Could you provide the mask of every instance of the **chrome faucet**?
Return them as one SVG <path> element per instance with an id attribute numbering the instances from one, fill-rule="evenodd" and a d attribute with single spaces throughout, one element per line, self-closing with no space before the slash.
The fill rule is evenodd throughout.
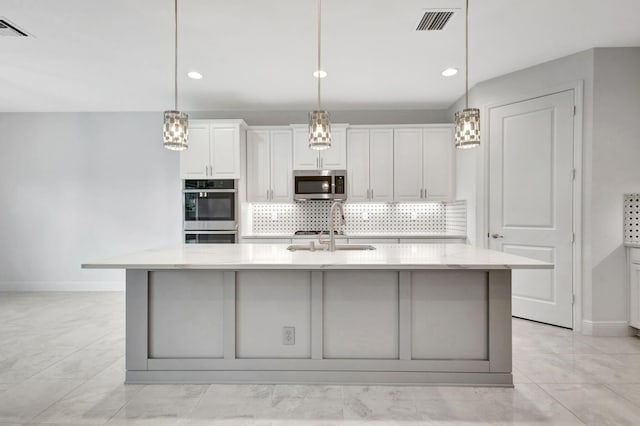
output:
<path id="1" fill-rule="evenodd" d="M 334 223 L 335 209 L 338 208 L 340 212 L 340 222 L 341 226 L 344 226 L 346 222 L 345 219 L 343 205 L 341 201 L 336 200 L 332 203 L 329 214 L 329 240 L 322 240 L 322 234 L 319 235 L 319 240 L 321 244 L 328 244 L 328 250 L 332 252 L 336 250 L 335 241 L 335 225 Z"/>

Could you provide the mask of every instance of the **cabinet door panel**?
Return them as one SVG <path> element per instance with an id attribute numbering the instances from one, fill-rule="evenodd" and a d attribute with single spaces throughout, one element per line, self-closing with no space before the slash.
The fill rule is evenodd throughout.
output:
<path id="1" fill-rule="evenodd" d="M 212 166 L 212 177 L 222 179 L 229 179 L 240 178 L 240 157 L 239 132 L 238 127 L 232 126 L 212 126 L 211 131 L 211 150 L 210 148 L 211 158 L 210 163 Z"/>
<path id="2" fill-rule="evenodd" d="M 445 128 L 425 129 L 423 135 L 423 168 L 424 188 L 426 192 L 425 197 L 428 201 L 446 201 L 454 198 L 454 155 L 453 128 Z"/>
<path id="3" fill-rule="evenodd" d="M 199 125 L 195 124 L 189 126 L 189 146 L 187 150 L 180 152 L 180 170 L 182 179 L 204 179 L 208 178 L 207 171 L 209 164 L 210 153 L 209 149 L 210 129 L 208 125 Z"/>
<path id="4" fill-rule="evenodd" d="M 342 127 L 333 127 L 331 134 L 331 147 L 325 150 L 320 151 L 320 168 L 327 170 L 342 170 L 346 169 L 347 165 L 346 133 L 346 128 Z"/>
<path id="5" fill-rule="evenodd" d="M 291 202 L 293 198 L 292 195 L 293 188 L 292 165 L 292 132 L 289 130 L 275 130 L 271 132 L 271 183 L 272 197 L 271 201 L 276 202 Z"/>
<path id="6" fill-rule="evenodd" d="M 417 129 L 403 128 L 394 130 L 394 201 L 417 201 L 421 200 L 423 158 L 422 151 L 423 147 L 422 138 L 422 129 Z"/>
<path id="7" fill-rule="evenodd" d="M 294 132 L 293 151 L 293 170 L 300 170 L 319 169 L 319 156 L 318 151 L 310 149 L 308 146 L 308 130 L 305 128 L 296 128 L 292 131 Z"/>
<path id="8" fill-rule="evenodd" d="M 250 202 L 264 202 L 268 201 L 268 192 L 270 188 L 270 166 L 269 131 L 265 130 L 247 130 L 247 200 Z"/>
<path id="9" fill-rule="evenodd" d="M 348 155 L 347 180 L 348 190 L 347 197 L 350 202 L 360 202 L 369 201 L 369 191 L 370 187 L 369 182 L 369 160 L 370 156 L 369 145 L 369 129 L 349 129 L 348 134 Z"/>
<path id="10" fill-rule="evenodd" d="M 393 160 L 394 154 L 394 142 L 392 129 L 372 129 L 370 133 L 370 172 L 369 170 L 371 194 L 373 201 L 384 202 L 389 202 L 393 201 L 394 191 L 394 164 Z"/>

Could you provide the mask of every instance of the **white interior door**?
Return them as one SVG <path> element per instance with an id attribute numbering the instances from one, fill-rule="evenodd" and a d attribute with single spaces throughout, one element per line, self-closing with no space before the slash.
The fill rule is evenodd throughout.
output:
<path id="1" fill-rule="evenodd" d="M 514 270 L 512 275 L 513 295 L 513 315 L 569 328 L 573 328 L 572 235 L 572 216 L 574 91 L 563 92 L 489 109 L 490 161 L 489 239 L 491 248 L 554 263 L 554 270 Z"/>

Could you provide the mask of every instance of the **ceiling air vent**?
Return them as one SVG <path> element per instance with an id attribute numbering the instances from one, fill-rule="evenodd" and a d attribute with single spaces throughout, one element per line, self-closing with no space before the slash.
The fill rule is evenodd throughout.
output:
<path id="1" fill-rule="evenodd" d="M 437 11 L 429 11 L 425 12 L 416 29 L 416 31 L 438 31 L 443 30 L 446 25 L 455 12 L 451 10 L 439 10 Z"/>
<path id="2" fill-rule="evenodd" d="M 21 30 L 4 18 L 0 18 L 0 36 L 15 37 L 28 37 L 27 33 Z"/>

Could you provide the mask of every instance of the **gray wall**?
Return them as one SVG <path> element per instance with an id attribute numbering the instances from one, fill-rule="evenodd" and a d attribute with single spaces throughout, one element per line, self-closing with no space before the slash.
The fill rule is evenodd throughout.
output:
<path id="1" fill-rule="evenodd" d="M 480 83 L 471 90 L 469 106 L 483 108 L 505 100 L 526 99 L 532 95 L 553 91 L 560 86 L 579 80 L 583 80 L 583 134 L 582 145 L 583 159 L 580 170 L 582 174 L 582 315 L 584 328 L 601 334 L 613 330 L 623 330 L 627 315 L 628 302 L 624 250 L 622 246 L 622 193 L 640 191 L 640 168 L 637 164 L 640 154 L 637 132 L 628 124 L 638 120 L 640 108 L 640 48 L 597 48 L 575 54 Z M 479 150 L 457 151 L 457 198 L 468 200 L 468 227 L 471 240 L 478 245 L 486 245 L 487 203 L 486 173 L 488 162 L 487 124 L 483 121 L 482 137 L 485 142 Z M 453 120 L 453 113 L 463 107 L 462 98 L 448 110 L 449 119 Z"/>
<path id="2" fill-rule="evenodd" d="M 640 48 L 595 48 L 594 63 L 594 86 L 592 178 L 590 214 L 591 234 L 591 256 L 593 307 L 592 317 L 594 321 L 626 321 L 626 309 L 628 298 L 626 279 L 626 256 L 623 244 L 623 193 L 628 192 L 640 192 L 640 135 L 636 127 L 640 116 Z"/>
<path id="3" fill-rule="evenodd" d="M 179 162 L 177 154 L 163 149 L 161 142 L 161 113 L 17 113 L 0 115 L 1 152 L 0 158 L 0 290 L 90 290 L 123 289 L 124 273 L 120 271 L 82 270 L 80 264 L 93 259 L 154 247 L 179 243 L 181 238 Z"/>

